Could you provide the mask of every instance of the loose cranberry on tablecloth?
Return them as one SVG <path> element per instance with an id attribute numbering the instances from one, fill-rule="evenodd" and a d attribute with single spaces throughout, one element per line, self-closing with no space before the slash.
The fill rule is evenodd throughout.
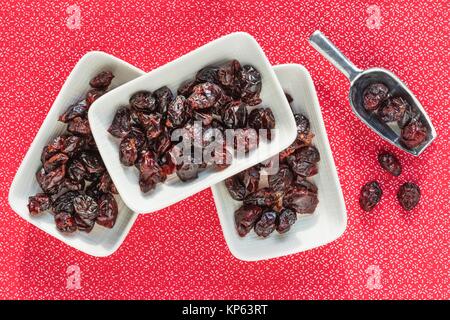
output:
<path id="1" fill-rule="evenodd" d="M 449 42 L 450 3 L 444 1 L 422 2 L 383 1 L 355 3 L 332 1 L 275 2 L 267 1 L 154 1 L 148 4 L 121 1 L 40 2 L 32 5 L 26 2 L 2 1 L 0 55 L 2 62 L 0 77 L 1 170 L 0 261 L 0 298 L 145 298 L 152 299 L 184 298 L 299 299 L 330 298 L 426 298 L 449 299 L 449 215 L 450 103 L 448 80 L 450 75 Z M 89 50 L 103 50 L 148 71 L 166 63 L 210 41 L 233 31 L 245 31 L 253 35 L 261 45 L 272 64 L 293 62 L 303 64 L 310 72 L 315 83 L 347 207 L 348 226 L 343 236 L 329 245 L 291 256 L 252 263 L 240 261 L 232 256 L 225 243 L 210 189 L 206 190 L 164 210 L 139 217 L 128 237 L 116 253 L 106 258 L 95 258 L 79 252 L 24 221 L 10 209 L 7 199 L 9 186 L 20 163 L 66 78 L 77 61 Z M 360 68 L 379 66 L 392 71 L 402 79 L 421 102 L 436 128 L 438 137 L 419 158 L 398 150 L 381 139 L 356 118 L 348 104 L 348 81 L 307 43 L 308 36 L 317 28 L 325 33 Z M 382 199 L 372 211 L 366 213 L 358 206 L 361 186 L 374 179 L 379 182 L 383 191 Z M 403 210 L 397 198 L 398 189 L 409 180 L 420 186 L 420 203 L 411 211 Z M 383 150 L 392 151 L 402 164 L 402 172 L 397 178 L 378 165 L 377 155 Z"/>

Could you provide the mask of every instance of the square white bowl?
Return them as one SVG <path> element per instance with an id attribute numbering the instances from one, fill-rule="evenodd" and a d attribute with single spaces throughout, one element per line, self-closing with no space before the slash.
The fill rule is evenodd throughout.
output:
<path id="1" fill-rule="evenodd" d="M 119 196 L 116 196 L 119 211 L 116 223 L 112 229 L 108 229 L 96 224 L 91 233 L 77 232 L 68 235 L 60 233 L 56 228 L 53 216 L 46 212 L 36 217 L 30 216 L 27 206 L 29 197 L 41 191 L 36 179 L 35 175 L 41 166 L 40 158 L 43 147 L 56 137 L 64 132 L 66 128 L 66 124 L 59 122 L 58 117 L 66 110 L 68 106 L 84 98 L 85 94 L 89 89 L 89 80 L 102 70 L 111 70 L 115 75 L 110 88 L 115 88 L 144 74 L 141 70 L 121 60 L 102 52 L 94 51 L 86 54 L 80 59 L 68 77 L 31 145 L 16 174 L 9 191 L 9 203 L 13 210 L 23 218 L 32 224 L 69 245 L 88 254 L 95 256 L 107 256 L 115 252 L 125 239 L 138 215 L 127 208 Z"/>
<path id="2" fill-rule="evenodd" d="M 162 209 L 192 195 L 276 154 L 288 146 L 294 141 L 296 132 L 294 119 L 281 87 L 270 64 L 261 48 L 252 36 L 246 33 L 237 32 L 223 37 L 209 43 L 117 89 L 99 98 L 90 108 L 89 117 L 94 137 L 106 166 L 123 200 L 129 208 L 136 212 L 147 213 Z M 132 94 L 141 90 L 153 91 L 163 86 L 168 86 L 175 94 L 178 87 L 185 81 L 193 78 L 200 69 L 208 65 L 221 63 L 232 59 L 238 59 L 243 65 L 251 64 L 257 68 L 262 76 L 262 86 L 261 97 L 263 101 L 262 105 L 271 107 L 275 117 L 277 133 L 271 143 L 261 142 L 258 148 L 250 153 L 248 157 L 242 158 L 234 158 L 232 164 L 226 169 L 222 171 L 206 170 L 195 180 L 184 183 L 178 179 L 169 179 L 164 183 L 157 186 L 155 190 L 146 194 L 141 192 L 138 182 L 138 171 L 133 167 L 126 167 L 121 164 L 119 157 L 119 140 L 115 138 L 107 131 L 119 106 L 128 105 Z"/>
<path id="3" fill-rule="evenodd" d="M 213 185 L 212 190 L 226 242 L 231 252 L 236 258 L 246 261 L 254 261 L 273 258 L 304 251 L 326 244 L 335 240 L 345 231 L 347 223 L 347 216 L 343 197 L 320 109 L 318 100 L 312 79 L 309 73 L 303 66 L 295 64 L 287 64 L 273 67 L 284 91 L 292 96 L 294 100 L 292 106 L 295 112 L 299 112 L 307 116 L 310 121 L 311 130 L 315 135 L 313 143 L 321 154 L 321 160 L 318 165 L 319 173 L 310 179 L 318 188 L 319 203 L 313 215 L 301 215 L 289 232 L 281 235 L 275 231 L 268 237 L 264 239 L 257 236 L 253 230 L 245 237 L 240 237 L 236 232 L 234 220 L 234 213 L 243 203 L 233 199 L 229 194 L 224 182 Z"/>

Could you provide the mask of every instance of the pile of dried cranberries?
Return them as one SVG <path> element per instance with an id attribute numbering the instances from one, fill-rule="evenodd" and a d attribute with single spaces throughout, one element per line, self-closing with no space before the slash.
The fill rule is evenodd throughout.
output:
<path id="1" fill-rule="evenodd" d="M 257 106 L 262 102 L 259 96 L 262 88 L 261 74 L 251 65 L 242 65 L 236 60 L 232 60 L 218 66 L 208 66 L 197 72 L 195 78 L 184 83 L 179 87 L 176 97 L 166 85 L 153 92 L 147 91 L 136 92 L 130 97 L 129 105 L 119 108 L 108 131 L 115 137 L 120 138 L 119 153 L 120 161 L 125 166 L 135 166 L 139 171 L 139 184 L 141 191 L 145 193 L 153 190 L 157 184 L 165 181 L 168 176 L 175 172 L 182 182 L 197 178 L 199 172 L 210 166 L 220 170 L 230 165 L 232 156 L 230 150 L 243 147 L 246 153 L 257 146 L 259 139 L 258 133 L 260 129 L 274 130 L 275 118 L 270 108 L 257 108 L 250 111 L 249 107 Z M 198 158 L 210 144 L 219 144 L 217 140 L 212 138 L 218 131 L 223 137 L 227 129 L 236 129 L 234 140 L 231 146 L 222 139 L 216 153 L 214 162 Z M 185 138 L 195 142 L 187 148 L 180 149 L 179 145 Z M 172 139 L 175 131 L 182 132 L 178 139 Z M 180 156 L 184 156 L 184 161 L 179 161 Z M 200 130 L 196 129 L 196 124 L 200 124 Z M 195 139 L 200 134 L 200 139 Z"/>
<path id="2" fill-rule="evenodd" d="M 267 176 L 267 187 L 260 188 L 261 169 L 265 168 L 267 164 L 259 164 L 235 175 L 225 180 L 225 184 L 232 198 L 239 201 L 243 201 L 243 205 L 235 211 L 235 224 L 238 234 L 243 237 L 253 229 L 258 236 L 267 237 L 276 229 L 281 234 L 286 233 L 297 220 L 297 214 L 310 214 L 314 212 L 318 203 L 318 190 L 316 186 L 306 179 L 318 173 L 317 164 L 320 160 L 320 155 L 317 149 L 311 145 L 314 136 L 310 131 L 310 122 L 303 114 L 294 114 L 297 127 L 297 137 L 294 143 L 279 154 L 279 167 L 277 173 Z M 287 95 L 288 101 L 292 102 L 291 97 Z M 272 162 L 268 163 L 273 166 Z"/>
<path id="3" fill-rule="evenodd" d="M 387 86 L 382 83 L 372 83 L 363 91 L 363 104 L 365 109 L 370 112 L 376 112 L 379 118 L 382 122 L 391 123 L 395 122 L 401 130 L 401 137 L 400 141 L 405 148 L 412 149 L 417 147 L 420 145 L 426 140 L 428 133 L 427 127 L 423 123 L 420 118 L 420 112 L 409 104 L 404 98 L 397 96 L 392 97 Z"/>
<path id="4" fill-rule="evenodd" d="M 110 71 L 103 71 L 94 77 L 90 82 L 92 89 L 88 91 L 85 99 L 71 106 L 60 116 L 59 121 L 66 123 L 68 132 L 57 137 L 43 149 L 41 157 L 42 167 L 36 174 L 36 178 L 43 192 L 29 198 L 28 208 L 31 215 L 37 215 L 44 211 L 49 210 L 53 214 L 57 229 L 68 234 L 77 230 L 90 232 L 96 223 L 110 229 L 114 226 L 118 213 L 118 206 L 113 195 L 118 193 L 102 161 L 90 129 L 87 113 L 90 106 L 97 98 L 106 92 L 114 76 Z"/>
<path id="5" fill-rule="evenodd" d="M 360 193 L 359 201 L 361 208 L 365 211 L 371 211 L 380 201 L 383 193 L 379 183 L 376 181 L 370 181 L 363 186 Z M 420 189 L 414 182 L 407 182 L 401 185 L 397 193 L 397 198 L 402 208 L 408 211 L 412 210 L 418 203 L 420 199 Z M 402 169 L 400 162 L 396 156 L 389 152 L 383 152 L 378 155 L 378 161 L 382 168 L 395 176 L 400 176 Z"/>

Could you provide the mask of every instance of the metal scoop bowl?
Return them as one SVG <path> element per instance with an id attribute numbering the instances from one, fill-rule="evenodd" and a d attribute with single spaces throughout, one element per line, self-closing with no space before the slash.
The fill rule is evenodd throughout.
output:
<path id="1" fill-rule="evenodd" d="M 360 70 L 341 53 L 324 34 L 319 31 L 315 31 L 311 36 L 309 40 L 310 44 L 350 80 L 350 89 L 349 96 L 350 104 L 356 116 L 381 137 L 402 150 L 407 152 L 416 156 L 420 155 L 431 143 L 437 137 L 435 129 L 421 104 L 402 81 L 389 71 L 381 68 L 372 68 L 365 70 Z M 384 84 L 389 88 L 390 96 L 400 96 L 406 100 L 412 108 L 416 110 L 419 118 L 423 124 L 427 129 L 427 136 L 424 142 L 415 148 L 409 149 L 400 143 L 400 129 L 397 124 L 384 123 L 378 118 L 376 114 L 366 111 L 363 105 L 363 90 L 370 84 L 379 82 Z"/>

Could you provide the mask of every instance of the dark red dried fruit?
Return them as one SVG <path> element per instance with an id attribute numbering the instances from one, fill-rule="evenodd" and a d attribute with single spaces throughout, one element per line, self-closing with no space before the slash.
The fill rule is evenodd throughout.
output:
<path id="1" fill-rule="evenodd" d="M 49 196 L 44 193 L 39 193 L 37 194 L 29 197 L 28 206 L 29 213 L 34 216 L 38 215 L 44 211 L 50 209 L 50 200 Z"/>
<path id="2" fill-rule="evenodd" d="M 228 191 L 233 199 L 240 201 L 244 200 L 246 197 L 254 192 L 258 189 L 260 178 L 260 173 L 258 167 L 252 167 L 224 180 L 226 188 L 227 186 Z"/>
<path id="3" fill-rule="evenodd" d="M 134 135 L 126 135 L 120 143 L 119 148 L 119 157 L 122 164 L 126 166 L 130 166 L 134 165 L 138 157 L 138 152 L 139 150 L 136 138 Z"/>
<path id="4" fill-rule="evenodd" d="M 73 199 L 74 212 L 74 216 L 77 226 L 80 231 L 84 231 L 89 233 L 92 229 L 98 216 L 99 212 L 97 203 L 95 199 L 85 194 L 81 194 Z"/>
<path id="5" fill-rule="evenodd" d="M 374 181 L 373 181 L 366 183 L 362 188 L 360 194 L 359 201 L 361 208 L 365 211 L 370 211 L 378 204 L 381 199 L 382 195 L 382 191 L 380 186 L 378 182 Z"/>
<path id="6" fill-rule="evenodd" d="M 139 163 L 139 185 L 142 192 L 146 193 L 154 189 L 158 183 L 165 181 L 166 177 L 164 173 L 151 152 L 144 152 L 141 156 Z"/>
<path id="7" fill-rule="evenodd" d="M 140 122 L 142 126 L 146 131 L 146 135 L 147 139 L 151 140 L 157 138 L 162 132 L 164 128 L 163 120 L 161 115 L 157 113 L 148 114 L 140 113 L 138 115 Z"/>
<path id="8" fill-rule="evenodd" d="M 192 163 L 188 162 L 184 162 L 176 166 L 176 173 L 180 180 L 185 182 L 186 181 L 192 180 L 198 178 L 198 175 L 200 168 L 199 164 Z"/>
<path id="9" fill-rule="evenodd" d="M 222 121 L 223 125 L 227 128 L 242 128 L 246 127 L 247 123 L 247 115 L 248 115 L 246 106 L 239 101 L 233 101 L 232 103 L 228 104 L 225 108 L 222 113 Z"/>
<path id="10" fill-rule="evenodd" d="M 239 235 L 239 236 L 243 237 L 250 232 L 250 230 L 254 227 L 255 223 L 259 220 L 262 214 L 262 208 L 258 206 L 250 205 L 244 205 L 234 212 L 235 219 L 235 223 L 236 229 Z"/>
<path id="11" fill-rule="evenodd" d="M 240 79 L 241 97 L 242 101 L 248 105 L 253 106 L 260 104 L 261 100 L 259 96 L 262 88 L 262 82 L 261 75 L 257 69 L 250 65 L 246 65 L 242 67 L 240 74 Z"/>
<path id="12" fill-rule="evenodd" d="M 419 120 L 420 116 L 420 113 L 418 109 L 414 107 L 413 107 L 409 104 L 407 104 L 406 109 L 403 115 L 403 116 L 397 123 L 400 128 L 403 128 L 408 124 L 413 121 L 415 121 Z"/>
<path id="13" fill-rule="evenodd" d="M 244 200 L 244 204 L 251 205 L 255 205 L 267 207 L 271 207 L 277 203 L 281 196 L 281 193 L 275 191 L 270 188 L 266 187 L 258 190 L 255 192 L 247 196 Z"/>
<path id="14" fill-rule="evenodd" d="M 269 236 L 276 228 L 277 213 L 273 211 L 265 211 L 262 215 L 259 221 L 257 222 L 256 223 L 254 228 L 255 232 L 258 236 L 265 237 Z"/>
<path id="15" fill-rule="evenodd" d="M 61 152 L 62 152 L 66 154 L 70 157 L 71 157 L 83 149 L 83 148 L 87 146 L 89 141 L 85 139 L 91 136 L 87 136 L 81 137 L 79 136 L 72 135 L 70 136 L 64 136 L 64 138 L 62 142 Z"/>
<path id="16" fill-rule="evenodd" d="M 53 193 L 57 191 L 57 188 L 60 183 L 64 180 L 65 172 L 66 174 L 66 169 L 65 165 L 61 165 L 63 166 L 58 167 L 51 171 L 47 172 L 46 172 L 43 167 L 40 171 L 37 172 L 36 177 L 37 180 L 42 190 L 46 193 Z"/>
<path id="17" fill-rule="evenodd" d="M 80 196 L 80 192 L 76 191 L 70 191 L 61 195 L 54 200 L 52 204 L 52 210 L 54 214 L 56 214 L 60 212 L 67 212 L 71 214 L 74 214 L 74 200 L 79 194 Z"/>
<path id="18" fill-rule="evenodd" d="M 272 140 L 272 135 L 271 130 L 275 128 L 275 119 L 271 109 L 269 108 L 259 108 L 251 111 L 248 117 L 248 125 L 255 130 L 259 130 L 264 129 L 268 130 L 266 136 L 268 140 Z"/>
<path id="19" fill-rule="evenodd" d="M 412 182 L 405 182 L 399 189 L 397 193 L 397 198 L 400 204 L 404 210 L 409 211 L 415 208 L 419 202 L 420 200 L 421 194 L 419 186 Z"/>
<path id="20" fill-rule="evenodd" d="M 306 135 L 309 133 L 310 129 L 310 123 L 308 118 L 302 114 L 296 113 L 298 114 L 294 114 L 294 118 L 296 123 L 297 130 L 297 134 L 298 136 L 302 135 Z"/>
<path id="21" fill-rule="evenodd" d="M 111 71 L 102 71 L 93 78 L 89 83 L 91 87 L 99 89 L 106 90 L 109 86 L 114 76 Z"/>
<path id="22" fill-rule="evenodd" d="M 187 98 L 190 96 L 193 91 L 193 88 L 198 84 L 196 80 L 189 80 L 185 82 L 178 88 L 177 93 L 179 95 L 181 95 Z"/>
<path id="23" fill-rule="evenodd" d="M 59 121 L 66 123 L 67 123 L 71 120 L 77 117 L 85 117 L 89 108 L 89 106 L 84 100 L 79 102 L 68 107 L 68 109 L 59 117 Z"/>
<path id="24" fill-rule="evenodd" d="M 165 115 L 167 111 L 169 103 L 173 101 L 174 97 L 171 91 L 167 86 L 163 86 L 155 91 L 154 92 L 153 94 L 155 98 L 156 102 L 157 110 L 161 115 Z"/>
<path id="25" fill-rule="evenodd" d="M 218 74 L 218 68 L 213 66 L 207 66 L 198 71 L 195 78 L 197 82 L 201 83 L 205 82 L 216 83 L 218 82 L 218 77 L 217 72 Z"/>
<path id="26" fill-rule="evenodd" d="M 198 121 L 202 123 L 202 126 L 210 126 L 213 120 L 213 115 L 210 113 L 194 111 L 193 113 L 193 117 L 194 121 Z"/>
<path id="27" fill-rule="evenodd" d="M 306 187 L 296 185 L 287 191 L 284 196 L 283 201 L 283 206 L 290 209 L 294 210 L 297 214 L 310 214 L 314 212 L 319 202 L 317 195 L 317 191 L 312 190 Z"/>
<path id="28" fill-rule="evenodd" d="M 49 158 L 49 159 L 45 161 L 43 166 L 45 171 L 48 172 L 49 172 L 62 165 L 67 163 L 69 159 L 69 157 L 65 154 L 61 153 L 57 153 Z"/>
<path id="29" fill-rule="evenodd" d="M 77 117 L 69 121 L 68 125 L 67 130 L 68 131 L 74 134 L 83 135 L 90 135 L 91 131 L 88 119 L 86 118 Z"/>
<path id="30" fill-rule="evenodd" d="M 99 178 L 97 183 L 98 183 L 97 187 L 99 190 L 100 191 L 104 193 L 111 193 L 116 194 L 118 193 L 116 188 L 108 172 L 106 170 Z"/>
<path id="31" fill-rule="evenodd" d="M 193 110 L 202 110 L 210 108 L 214 106 L 220 98 L 222 94 L 222 89 L 217 85 L 212 83 L 206 82 L 207 83 L 202 83 L 195 86 L 192 93 L 186 101 L 187 104 L 190 105 Z"/>
<path id="32" fill-rule="evenodd" d="M 286 160 L 290 167 L 293 172 L 303 177 L 309 177 L 314 175 L 318 173 L 317 163 L 320 159 L 320 155 L 317 149 L 313 146 L 304 146 L 299 149 L 294 153 L 286 158 Z"/>
<path id="33" fill-rule="evenodd" d="M 98 208 L 98 215 L 95 222 L 107 228 L 112 228 L 115 224 L 118 214 L 118 206 L 116 201 L 113 195 L 109 193 L 105 193 L 97 200 Z"/>
<path id="34" fill-rule="evenodd" d="M 406 111 L 408 108 L 408 104 L 406 100 L 400 97 L 394 97 L 396 98 L 389 99 L 382 103 L 380 109 L 378 110 L 378 114 L 380 118 L 383 122 L 394 122 L 402 120 Z"/>
<path id="35" fill-rule="evenodd" d="M 411 121 L 404 127 L 401 132 L 401 137 L 400 142 L 409 149 L 415 148 L 422 144 L 426 140 L 428 133 L 427 129 L 420 120 Z"/>
<path id="36" fill-rule="evenodd" d="M 383 152 L 378 155 L 378 161 L 382 168 L 389 172 L 390 173 L 395 176 L 399 176 L 402 172 L 402 168 L 400 162 L 397 157 L 393 154 L 389 152 Z"/>
<path id="37" fill-rule="evenodd" d="M 178 128 L 183 126 L 192 116 L 192 110 L 189 104 L 186 103 L 186 97 L 179 95 L 168 105 L 166 125 L 169 128 Z"/>
<path id="38" fill-rule="evenodd" d="M 106 92 L 104 90 L 94 89 L 96 88 L 89 90 L 86 95 L 86 100 L 85 100 L 87 105 L 90 106 L 96 100 Z"/>
<path id="39" fill-rule="evenodd" d="M 169 131 L 165 129 L 160 133 L 158 137 L 153 140 L 153 149 L 158 157 L 162 156 L 172 147 L 172 143 L 171 138 Z"/>
<path id="40" fill-rule="evenodd" d="M 71 214 L 63 211 L 55 214 L 54 218 L 57 229 L 61 232 L 66 233 L 72 233 L 76 231 L 77 229 L 77 225 L 74 218 L 73 218 Z"/>
<path id="41" fill-rule="evenodd" d="M 243 152 L 247 153 L 257 148 L 257 147 L 259 143 L 259 137 L 257 131 L 251 128 L 245 128 L 243 129 L 238 129 L 234 131 L 234 149 L 239 153 Z"/>
<path id="42" fill-rule="evenodd" d="M 228 94 L 235 98 L 239 98 L 241 94 L 240 80 L 241 72 L 241 67 L 239 61 L 235 60 L 232 60 L 225 63 L 220 66 L 217 72 L 218 83 L 225 89 Z"/>
<path id="43" fill-rule="evenodd" d="M 363 95 L 363 104 L 364 108 L 368 111 L 373 111 L 379 108 L 381 104 L 384 100 L 388 98 L 388 94 L 389 90 L 387 86 L 381 83 L 375 83 L 371 84 L 364 90 Z"/>
<path id="44" fill-rule="evenodd" d="M 109 133 L 118 138 L 122 138 L 130 132 L 131 128 L 131 114 L 130 110 L 126 107 L 122 107 L 120 108 L 119 108 L 115 115 L 112 123 L 108 130 Z"/>
<path id="45" fill-rule="evenodd" d="M 276 191 L 283 192 L 289 188 L 293 181 L 294 177 L 293 173 L 292 172 L 287 165 L 282 165 L 281 164 L 277 173 L 273 175 L 269 175 L 268 178 L 269 187 Z"/>
<path id="46" fill-rule="evenodd" d="M 151 112 L 155 111 L 156 107 L 156 99 L 151 95 L 153 94 L 149 91 L 138 91 L 132 95 L 129 101 L 131 108 L 132 108 L 137 111 Z"/>
<path id="47" fill-rule="evenodd" d="M 68 168 L 68 175 L 72 180 L 79 181 L 85 179 L 85 178 L 88 174 L 86 169 L 82 161 L 76 158 L 69 163 Z"/>
<path id="48" fill-rule="evenodd" d="M 105 168 L 102 160 L 99 153 L 98 152 L 90 151 L 86 151 L 81 153 L 79 157 L 83 164 L 86 169 L 87 174 L 94 174 L 99 175 L 106 171 L 106 168 Z"/>
<path id="49" fill-rule="evenodd" d="M 294 225 L 297 220 L 297 214 L 293 211 L 289 209 L 283 209 L 279 215 L 277 221 L 277 225 L 276 230 L 281 234 L 285 233 L 289 231 L 292 225 Z"/>

